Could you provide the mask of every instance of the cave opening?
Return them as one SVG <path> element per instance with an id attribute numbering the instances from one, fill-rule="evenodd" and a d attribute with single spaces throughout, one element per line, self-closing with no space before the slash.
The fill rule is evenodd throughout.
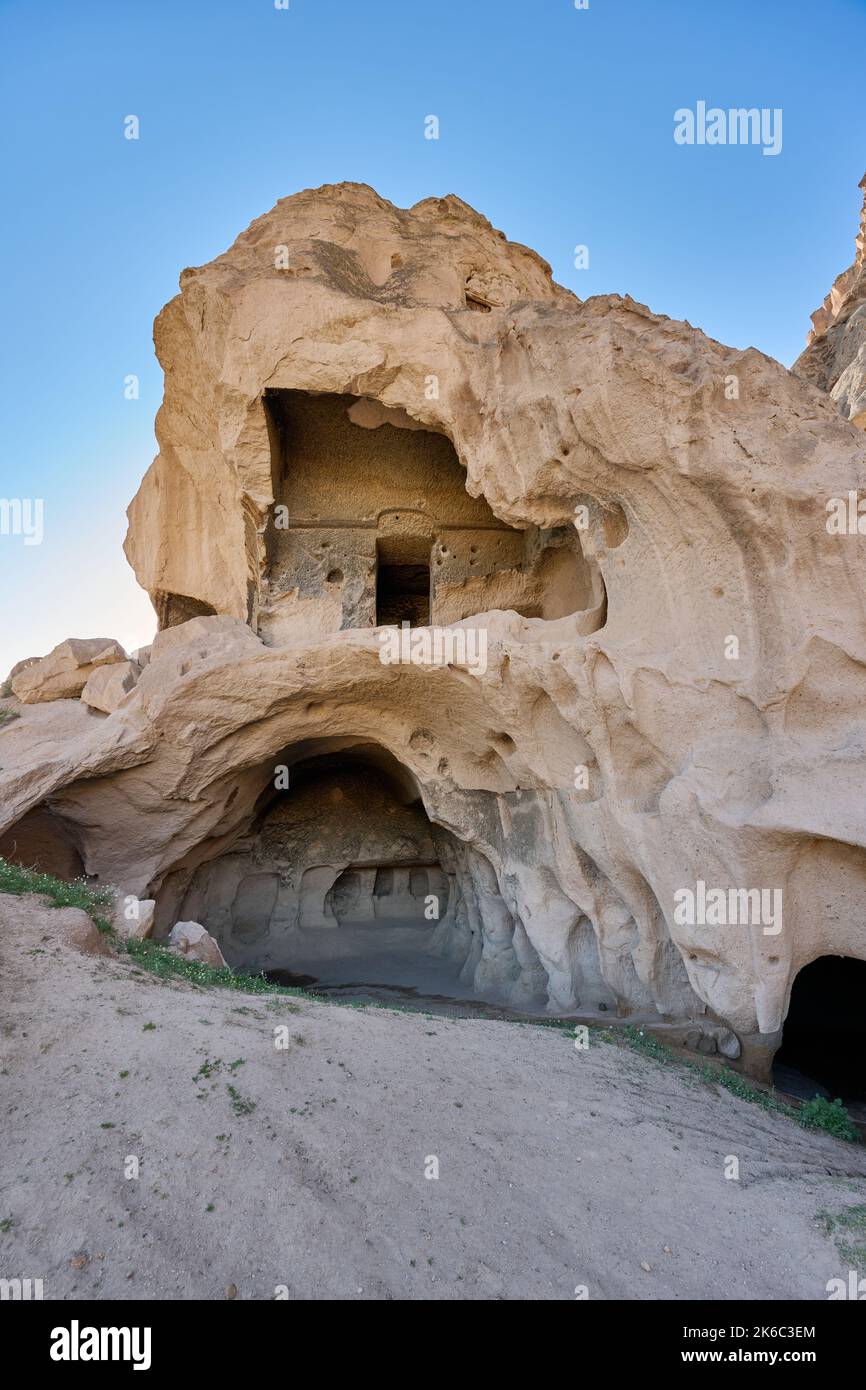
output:
<path id="1" fill-rule="evenodd" d="M 830 1099 L 840 1098 L 849 1107 L 856 1106 L 861 1118 L 866 1118 L 866 961 L 845 956 L 822 956 L 802 968 L 794 981 L 781 1043 L 773 1062 L 773 1080 L 778 1088 L 805 1099 L 821 1094 Z"/>
<path id="2" fill-rule="evenodd" d="M 581 614 L 580 632 L 594 630 L 603 623 L 604 588 L 598 565 L 586 559 L 576 529 L 570 522 L 544 529 L 510 526 L 495 514 L 484 496 L 469 493 L 465 466 L 449 436 L 375 400 L 351 395 L 269 387 L 263 394 L 274 504 L 264 537 L 260 594 L 256 608 L 257 632 L 267 645 L 282 645 L 306 638 L 311 631 L 326 632 L 382 625 L 447 626 L 493 610 L 513 611 L 526 618 L 550 620 Z"/>
<path id="3" fill-rule="evenodd" d="M 201 864 L 182 880 L 180 893 L 167 881 L 173 909 L 165 920 L 197 920 L 217 939 L 229 966 L 264 972 L 277 983 L 313 985 L 318 991 L 372 997 L 403 995 L 467 998 L 473 989 L 459 978 L 466 956 L 466 940 L 454 951 L 460 897 L 451 857 L 449 833 L 429 822 L 414 776 L 382 746 L 336 738 L 279 754 L 290 766 L 288 788 L 263 792 L 249 828 L 218 856 Z"/>
<path id="4" fill-rule="evenodd" d="M 512 901 L 507 903 L 490 856 L 428 816 L 416 774 L 385 747 L 360 736 L 327 734 L 280 749 L 266 764 L 246 770 L 248 809 L 231 837 L 220 834 L 189 851 L 152 889 L 157 901 L 156 939 L 164 938 L 178 920 L 199 922 L 216 939 L 230 968 L 263 973 L 277 983 L 311 987 L 318 993 L 384 1002 L 389 999 L 440 1012 L 491 1012 L 503 1016 L 545 1013 L 549 1002 L 549 978 Z M 236 805 L 238 785 L 228 778 L 222 788 L 227 806 Z M 275 766 L 289 777 L 274 778 Z"/>
<path id="5" fill-rule="evenodd" d="M 85 869 L 76 839 L 69 825 L 46 802 L 29 811 L 0 837 L 0 857 L 13 864 L 67 881 L 72 881 L 84 877 Z"/>

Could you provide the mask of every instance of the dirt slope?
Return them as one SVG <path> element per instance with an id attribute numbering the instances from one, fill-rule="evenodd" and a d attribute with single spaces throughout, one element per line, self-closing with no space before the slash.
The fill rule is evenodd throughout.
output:
<path id="1" fill-rule="evenodd" d="M 616 1045 L 599 1042 L 581 1054 L 562 1033 L 498 1021 L 436 1018 L 161 983 L 124 959 L 89 957 L 60 944 L 46 929 L 46 909 L 35 899 L 0 897 L 0 985 L 2 1156 L 0 1181 L 0 1276 L 44 1278 L 46 1297 L 182 1299 L 274 1298 L 281 1285 L 291 1298 L 452 1298 L 571 1299 L 582 1284 L 591 1298 L 826 1298 L 825 1283 L 848 1269 L 815 1215 L 864 1202 L 866 1159 L 863 1149 L 815 1134 Z M 727 1155 L 740 1158 L 740 1181 L 723 1177 Z M 288 1026 L 288 1049 L 275 1048 L 274 1028 Z M 424 1178 L 429 1155 L 439 1158 L 439 1180 Z M 140 1160 L 139 1178 L 124 1177 L 129 1155 Z"/>

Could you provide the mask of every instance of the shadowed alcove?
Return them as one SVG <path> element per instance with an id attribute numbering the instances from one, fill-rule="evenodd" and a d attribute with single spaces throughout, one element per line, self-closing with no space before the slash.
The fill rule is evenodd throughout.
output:
<path id="1" fill-rule="evenodd" d="M 327 985 L 361 983 L 459 992 L 458 971 L 440 946 L 456 911 L 457 887 L 453 872 L 443 867 L 442 855 L 448 856 L 450 835 L 428 821 L 414 777 L 381 746 L 332 739 L 311 750 L 291 750 L 276 760 L 277 780 L 260 798 L 252 825 L 224 853 L 198 867 L 185 891 L 178 916 L 201 922 L 217 938 L 229 964 L 275 973 L 275 979 L 305 977 Z"/>
<path id="2" fill-rule="evenodd" d="M 420 424 L 404 412 L 358 396 L 267 389 L 263 396 L 271 454 L 271 480 L 275 505 L 265 539 L 266 561 L 258 619 L 259 634 L 267 644 L 280 645 L 319 632 L 401 623 L 447 625 L 493 609 L 513 610 L 523 616 L 553 619 L 599 608 L 604 595 L 600 574 L 585 558 L 574 526 L 517 529 L 498 519 L 485 499 L 469 495 L 465 470 L 449 437 Z"/>
<path id="3" fill-rule="evenodd" d="M 27 813 L 0 838 L 0 857 L 12 863 L 68 881 L 83 877 L 84 867 L 77 840 L 72 827 L 44 802 Z"/>
<path id="4" fill-rule="evenodd" d="M 547 976 L 522 926 L 502 899 L 495 870 L 483 854 L 428 818 L 414 774 L 381 745 L 351 737 L 327 737 L 292 746 L 261 770 L 265 784 L 248 824 L 208 858 L 206 845 L 166 875 L 156 892 L 161 932 L 178 920 L 198 921 L 216 938 L 230 967 L 265 972 L 277 981 L 381 997 L 481 998 L 535 1012 L 547 1007 Z"/>
<path id="5" fill-rule="evenodd" d="M 856 1105 L 866 1119 L 866 961 L 845 956 L 822 956 L 802 968 L 794 981 L 788 1013 L 784 1023 L 782 1041 L 774 1059 L 773 1078 L 780 1089 L 807 1099 L 817 1094 Z"/>

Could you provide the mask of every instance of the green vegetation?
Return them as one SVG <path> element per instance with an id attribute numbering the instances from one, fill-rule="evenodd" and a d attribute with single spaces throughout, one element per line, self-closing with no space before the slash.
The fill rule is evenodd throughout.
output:
<path id="1" fill-rule="evenodd" d="M 607 1032 L 603 1035 L 606 1042 L 620 1039 L 633 1050 L 665 1066 L 675 1065 L 686 1069 L 705 1083 L 721 1086 L 739 1099 L 759 1105 L 765 1111 L 784 1115 L 809 1130 L 821 1130 L 837 1138 L 854 1143 L 861 1142 L 859 1132 L 840 1099 L 829 1102 L 820 1096 L 805 1102 L 798 1108 L 780 1099 L 773 1090 L 765 1090 L 755 1086 L 744 1077 L 725 1066 L 717 1068 L 706 1063 L 701 1064 L 678 1055 L 658 1039 L 641 1030 L 626 1026 L 614 1033 Z"/>
<path id="2" fill-rule="evenodd" d="M 854 1205 L 835 1213 L 823 1211 L 818 1213 L 817 1220 L 822 1223 L 825 1233 L 834 1238 L 839 1255 L 846 1262 L 859 1271 L 866 1271 L 866 1205 Z"/>
<path id="3" fill-rule="evenodd" d="M 83 878 L 66 882 L 48 874 L 16 865 L 0 857 L 0 892 L 14 895 L 37 894 L 48 898 L 53 907 L 76 907 L 85 911 L 101 931 L 110 933 L 111 925 L 106 913 L 112 901 L 111 889 L 91 887 Z"/>
<path id="4" fill-rule="evenodd" d="M 4 725 L 12 722 L 20 717 L 19 712 L 14 709 L 7 708 L 0 710 L 0 729 Z"/>
<path id="5" fill-rule="evenodd" d="M 161 944 L 148 940 L 131 939 L 118 943 L 119 949 L 124 949 L 140 966 L 162 979 L 182 979 L 200 987 L 219 987 L 248 993 L 308 997 L 302 990 L 272 984 L 263 976 L 234 971 L 227 967 L 214 967 L 180 956 Z"/>
<path id="6" fill-rule="evenodd" d="M 840 1099 L 830 1101 L 823 1097 L 817 1096 L 805 1102 L 799 1110 L 796 1117 L 799 1123 L 808 1129 L 819 1129 L 849 1142 L 860 1142 L 860 1135 L 849 1114 Z"/>
<path id="7" fill-rule="evenodd" d="M 256 1108 L 256 1102 L 242 1096 L 233 1085 L 227 1085 L 227 1090 L 230 1097 L 232 1108 L 236 1116 L 240 1117 L 251 1114 Z"/>

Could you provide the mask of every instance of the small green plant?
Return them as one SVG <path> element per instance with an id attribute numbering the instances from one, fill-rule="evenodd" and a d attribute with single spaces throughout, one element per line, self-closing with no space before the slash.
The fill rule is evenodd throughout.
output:
<path id="1" fill-rule="evenodd" d="M 806 1129 L 819 1129 L 849 1142 L 859 1142 L 860 1134 L 840 1098 L 830 1101 L 823 1097 L 817 1096 L 803 1103 L 796 1117 Z"/>
<path id="2" fill-rule="evenodd" d="M 201 1065 L 198 1071 L 192 1078 L 194 1083 L 198 1082 L 200 1079 L 204 1080 L 208 1079 L 222 1068 L 221 1058 L 212 1060 L 207 1058 Z"/>
<path id="3" fill-rule="evenodd" d="M 238 1116 L 245 1116 L 251 1114 L 256 1108 L 256 1103 L 249 1099 L 245 1098 L 238 1092 L 234 1086 L 228 1084 L 227 1088 L 231 1101 L 233 1112 Z"/>
<path id="4" fill-rule="evenodd" d="M 10 1232 L 14 1223 L 11 1217 L 0 1220 L 0 1233 L 5 1234 Z"/>
<path id="5" fill-rule="evenodd" d="M 824 1211 L 817 1213 L 817 1219 L 822 1225 L 826 1234 L 834 1238 L 838 1252 L 841 1258 L 859 1271 L 866 1273 L 866 1205 L 852 1205 L 834 1213 Z"/>
<path id="6" fill-rule="evenodd" d="M 83 879 L 64 881 L 55 876 L 19 866 L 0 857 L 0 892 L 14 895 L 37 894 L 48 898 L 53 907 L 77 907 L 87 912 L 100 930 L 107 933 L 111 932 L 111 925 L 105 913 L 112 900 L 112 891 L 107 888 L 92 887 Z"/>
<path id="7" fill-rule="evenodd" d="M 2 709 L 0 712 L 0 727 L 6 724 L 8 724 L 20 717 L 19 712 L 14 709 Z"/>

